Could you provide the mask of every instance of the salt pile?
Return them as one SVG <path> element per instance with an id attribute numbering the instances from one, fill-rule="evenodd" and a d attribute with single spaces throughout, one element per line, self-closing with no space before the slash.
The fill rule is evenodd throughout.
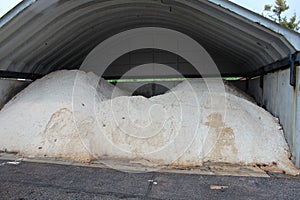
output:
<path id="1" fill-rule="evenodd" d="M 200 165 L 206 162 L 217 162 L 247 165 L 260 164 L 275 165 L 290 174 L 299 174 L 298 169 L 291 163 L 289 149 L 280 126 L 269 113 L 241 96 L 235 95 L 231 87 L 226 85 L 226 92 L 216 92 L 207 87 L 207 82 L 200 80 L 183 82 L 165 94 L 148 98 L 140 96 L 132 96 L 127 92 L 116 88 L 93 74 L 74 70 L 72 71 L 60 71 L 52 73 L 33 83 L 26 88 L 7 104 L 0 112 L 0 151 L 15 152 L 27 157 L 50 157 L 83 161 L 89 161 L 106 157 L 111 158 L 122 158 L 131 160 L 142 159 L 158 165 Z M 223 87 L 211 80 L 209 84 L 221 91 Z"/>

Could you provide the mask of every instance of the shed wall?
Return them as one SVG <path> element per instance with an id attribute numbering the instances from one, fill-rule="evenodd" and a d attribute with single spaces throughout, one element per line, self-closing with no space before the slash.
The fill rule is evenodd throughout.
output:
<path id="1" fill-rule="evenodd" d="M 298 167 L 300 167 L 300 143 L 296 137 L 297 133 L 299 136 L 299 127 L 298 130 L 295 126 L 295 121 L 300 120 L 299 113 L 296 106 L 297 101 L 296 96 L 299 95 L 299 91 L 295 92 L 294 87 L 290 85 L 290 69 L 282 70 L 272 73 L 267 74 L 263 78 L 263 82 L 262 84 L 260 78 L 254 79 L 249 81 L 249 87 L 247 92 L 252 95 L 253 95 L 258 104 L 263 107 L 270 112 L 276 117 L 279 118 L 280 124 L 282 125 L 285 135 L 287 141 L 293 154 L 293 158 Z M 298 119 L 294 117 L 298 115 Z M 298 73 L 298 80 L 299 78 L 299 71 Z"/>
<path id="2" fill-rule="evenodd" d="M 295 98 L 294 106 L 295 110 L 294 115 L 294 122 L 293 127 L 295 127 L 295 131 L 294 142 L 295 140 L 293 151 L 294 153 L 296 166 L 300 167 L 300 66 L 298 66 L 297 69 L 297 80 L 295 94 Z"/>

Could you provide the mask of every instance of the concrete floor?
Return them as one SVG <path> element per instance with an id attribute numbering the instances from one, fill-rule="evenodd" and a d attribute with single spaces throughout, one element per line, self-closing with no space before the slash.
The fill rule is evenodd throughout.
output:
<path id="1" fill-rule="evenodd" d="M 268 174 L 272 177 L 247 177 L 207 175 L 182 173 L 164 172 L 136 173 L 127 173 L 105 168 L 90 167 L 45 163 L 21 162 L 17 165 L 7 163 L 7 161 L 0 160 L 0 200 L 12 199 L 20 200 L 35 199 L 68 199 L 72 200 L 91 199 L 299 199 L 300 195 L 300 178 L 277 174 Z M 223 189 L 219 189 L 213 190 L 210 186 L 227 186 Z"/>

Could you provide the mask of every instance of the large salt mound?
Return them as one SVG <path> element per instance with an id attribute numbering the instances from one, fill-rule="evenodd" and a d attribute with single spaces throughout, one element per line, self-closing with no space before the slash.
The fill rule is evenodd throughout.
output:
<path id="1" fill-rule="evenodd" d="M 268 112 L 247 100 L 234 94 L 230 86 L 225 86 L 227 92 L 221 92 L 225 87 L 212 80 L 208 83 L 200 80 L 190 82 L 186 81 L 178 85 L 166 94 L 152 97 L 148 99 L 140 96 L 129 96 L 128 92 L 115 88 L 104 80 L 98 81 L 98 77 L 91 73 L 86 73 L 79 71 L 60 71 L 48 75 L 30 85 L 9 102 L 0 112 L 0 150 L 10 152 L 18 152 L 22 155 L 29 157 L 51 157 L 84 161 L 106 158 L 143 159 L 158 165 L 200 165 L 206 162 L 217 162 L 247 165 L 258 164 L 275 165 L 290 174 L 299 174 L 298 169 L 291 163 L 289 150 L 279 125 Z M 210 89 L 207 85 L 211 85 Z"/>

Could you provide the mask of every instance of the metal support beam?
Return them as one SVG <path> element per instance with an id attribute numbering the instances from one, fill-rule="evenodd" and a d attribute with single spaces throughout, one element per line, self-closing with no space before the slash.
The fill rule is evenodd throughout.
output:
<path id="1" fill-rule="evenodd" d="M 295 86 L 296 82 L 296 73 L 295 62 L 292 56 L 292 55 L 289 56 L 290 64 L 290 84 L 291 86 Z"/>
<path id="2" fill-rule="evenodd" d="M 190 75 L 192 74 L 185 75 L 187 74 L 183 74 L 176 76 L 168 76 L 168 75 L 152 77 L 154 76 L 128 76 L 124 77 L 120 76 L 103 76 L 101 77 L 107 80 L 116 79 L 123 79 L 121 78 L 130 79 L 147 79 L 156 78 L 161 79 L 166 78 L 164 79 L 173 78 L 209 78 L 216 78 L 221 77 L 225 78 L 234 77 L 240 77 L 242 78 L 247 77 L 247 74 L 243 74 L 239 73 L 240 74 L 232 73 L 227 73 L 225 74 L 218 74 L 202 75 L 198 74 Z"/>
<path id="3" fill-rule="evenodd" d="M 293 66 L 300 64 L 300 52 L 296 52 L 298 53 L 293 54 L 288 57 L 273 63 L 267 65 L 262 67 L 255 71 L 249 74 L 249 78 L 253 78 L 253 77 L 265 75 L 265 74 L 280 70 L 286 69 L 290 67 L 291 69 L 293 64 Z M 290 83 L 297 81 L 294 79 L 290 81 L 292 82 Z M 293 72 L 294 73 L 295 73 L 294 69 Z"/>
<path id="4" fill-rule="evenodd" d="M 35 80 L 40 78 L 44 76 L 40 74 L 27 73 L 17 72 L 4 71 L 0 71 L 0 78 L 7 78 L 22 79 Z"/>
<path id="5" fill-rule="evenodd" d="M 263 89 L 264 81 L 264 75 L 260 76 L 260 88 Z"/>

